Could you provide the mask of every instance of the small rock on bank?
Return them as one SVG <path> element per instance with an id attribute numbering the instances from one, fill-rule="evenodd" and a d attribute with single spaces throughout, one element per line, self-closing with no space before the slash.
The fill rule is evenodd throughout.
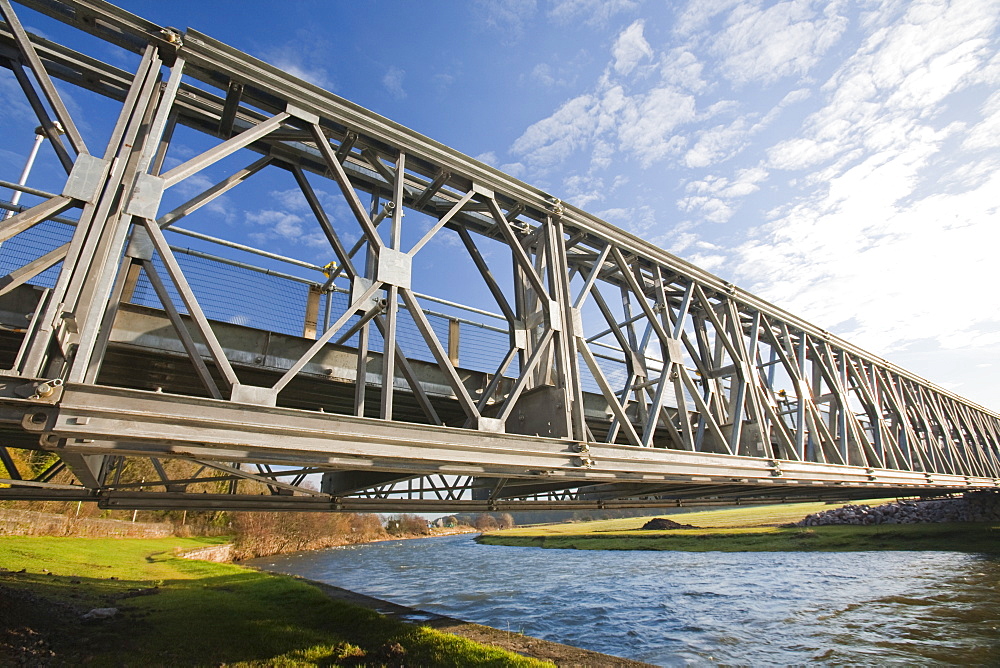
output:
<path id="1" fill-rule="evenodd" d="M 100 620 L 109 619 L 117 615 L 119 611 L 117 608 L 110 607 L 112 608 L 95 608 L 80 617 L 85 620 Z"/>
<path id="2" fill-rule="evenodd" d="M 665 518 L 655 518 L 650 520 L 640 528 L 643 530 L 659 530 L 682 529 L 694 529 L 699 528 L 692 525 L 679 523 L 675 521 Z"/>

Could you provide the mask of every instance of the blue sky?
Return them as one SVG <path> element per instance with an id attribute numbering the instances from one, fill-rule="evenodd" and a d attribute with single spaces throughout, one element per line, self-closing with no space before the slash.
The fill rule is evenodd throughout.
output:
<path id="1" fill-rule="evenodd" d="M 286 2 L 163 2 L 120 0 L 119 5 L 164 26 L 193 27 L 574 203 L 874 352 L 995 410 L 1000 408 L 1000 296 L 996 293 L 1000 179 L 1000 1 L 733 2 L 726 0 L 506 0 L 494 2 Z M 271 206 L 228 213 L 254 226 L 256 238 L 292 254 L 309 255 L 309 241 L 277 190 Z M 0 161 L 8 181 L 22 158 L 6 143 Z M 43 23 L 22 8 L 22 19 L 30 28 Z M 0 87 L 9 91 L 10 75 L 0 71 Z"/>

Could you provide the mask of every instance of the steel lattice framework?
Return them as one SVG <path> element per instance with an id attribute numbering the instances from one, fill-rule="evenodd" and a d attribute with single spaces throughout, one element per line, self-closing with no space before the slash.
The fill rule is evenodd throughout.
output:
<path id="1" fill-rule="evenodd" d="M 134 74 L 25 32 L 9 0 L 0 0 L 0 64 L 12 71 L 67 176 L 60 194 L 19 187 L 42 200 L 0 221 L 0 243 L 58 219 L 73 225 L 71 238 L 14 267 L 0 282 L 4 369 L 0 389 L 1 458 L 8 472 L 0 498 L 93 500 L 107 507 L 358 510 L 658 506 L 694 499 L 722 502 L 948 492 L 1000 486 L 1000 416 L 870 354 L 548 194 L 199 33 L 163 28 L 99 0 L 26 0 L 18 3 L 142 57 Z M 242 327 L 211 317 L 167 235 L 191 214 L 275 169 L 291 175 L 338 264 L 309 286 L 302 337 Z M 457 317 L 446 334 L 430 320 L 427 295 L 419 294 L 419 251 L 445 233 L 453 236 L 499 312 L 499 363 L 485 371 L 460 364 Z M 94 153 L 59 96 L 56 80 L 114 100 L 119 114 L 108 144 Z M 160 203 L 171 189 L 231 158 L 245 165 L 168 212 Z M 200 132 L 210 148 L 169 168 L 167 159 L 178 127 Z M 351 212 L 355 243 L 338 230 L 314 183 L 339 193 Z M 41 474 L 19 470 L 12 449 L 55 452 L 59 458 Z M 404 326 L 420 335 L 423 359 L 399 339 Z M 134 303 L 140 279 L 157 295 L 154 307 Z M 324 294 L 344 297 L 341 307 L 317 315 Z M 416 231 L 404 225 L 404 210 L 431 222 Z M 128 463 L 141 460 L 155 473 L 138 479 Z M 58 277 L 45 286 L 37 278 L 54 267 Z M 312 474 L 323 474 L 320 491 L 305 484 Z"/>

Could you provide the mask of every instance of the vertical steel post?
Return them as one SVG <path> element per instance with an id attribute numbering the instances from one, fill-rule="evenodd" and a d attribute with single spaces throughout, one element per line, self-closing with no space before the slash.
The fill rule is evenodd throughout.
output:
<path id="1" fill-rule="evenodd" d="M 357 366 L 354 405 L 354 414 L 358 417 L 365 417 L 368 358 L 371 332 L 370 323 L 366 322 L 358 332 Z M 374 277 L 375 265 L 377 258 L 371 244 L 368 244 L 365 253 L 364 276 L 371 281 Z M 380 208 L 380 198 L 377 191 L 372 193 L 370 215 L 374 218 Z"/>
<path id="2" fill-rule="evenodd" d="M 303 338 L 315 340 L 317 336 L 317 331 L 319 316 L 319 304 L 321 293 L 321 286 L 317 285 L 310 285 L 307 292 L 305 313 L 303 327 Z"/>
<path id="3" fill-rule="evenodd" d="M 398 318 L 398 286 L 389 284 L 386 291 L 387 297 L 383 353 L 382 390 L 380 418 L 391 421 L 393 414 L 394 390 Z M 401 251 L 401 245 L 405 167 L 405 153 L 400 152 L 397 160 L 393 196 L 393 209 L 389 243 L 389 248 L 394 251 Z"/>
<path id="4" fill-rule="evenodd" d="M 45 136 L 40 127 L 36 129 L 35 138 L 24 167 L 17 183 L 20 186 L 24 186 L 30 173 L 40 147 Z M 19 203 L 22 191 L 14 189 L 12 192 L 10 203 L 15 206 Z M 6 220 L 14 215 L 14 210 L 9 210 L 4 213 L 2 220 Z"/>
<path id="5" fill-rule="evenodd" d="M 456 318 L 449 319 L 448 346 L 448 357 L 451 364 L 457 367 L 460 362 L 460 323 Z"/>

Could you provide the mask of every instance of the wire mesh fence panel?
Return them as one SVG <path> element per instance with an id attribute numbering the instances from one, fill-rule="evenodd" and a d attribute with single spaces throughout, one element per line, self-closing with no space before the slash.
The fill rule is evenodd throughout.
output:
<path id="1" fill-rule="evenodd" d="M 435 361 L 433 354 L 408 311 L 404 308 L 400 307 L 397 313 L 396 338 L 397 344 L 407 358 L 422 361 Z M 349 305 L 349 295 L 344 292 L 336 291 L 331 296 L 331 306 L 328 320 L 332 323 L 342 316 Z M 431 327 L 443 347 L 447 348 L 448 334 L 448 320 L 427 314 Z M 384 342 L 380 328 L 375 321 L 368 323 L 369 339 L 368 346 L 370 351 L 383 352 Z M 356 349 L 359 345 L 360 333 L 355 333 L 345 340 L 340 342 L 341 335 L 333 335 L 332 340 Z M 340 331 L 346 333 L 361 319 L 361 313 L 352 316 Z"/>
<path id="2" fill-rule="evenodd" d="M 309 285 L 267 271 L 186 253 L 183 249 L 175 248 L 175 259 L 207 319 L 294 336 L 303 336 L 308 304 Z M 494 374 L 509 351 L 509 334 L 490 324 L 469 323 L 458 321 L 458 366 L 468 370 Z M 0 245 L 0 275 L 9 273 L 71 240 L 74 226 L 46 220 Z M 435 363 L 435 357 L 408 310 L 400 305 L 397 317 L 396 343 L 408 359 Z M 320 298 L 317 329 L 322 334 L 325 325 L 341 317 L 349 305 L 349 295 L 341 288 Z M 143 271 L 127 301 L 140 306 L 164 308 L 147 275 Z M 444 351 L 454 350 L 449 345 L 452 317 L 425 311 L 425 316 Z M 174 305 L 181 314 L 188 311 L 161 258 L 154 253 L 153 263 Z M 53 288 L 62 265 L 58 264 L 28 281 L 34 285 Z M 384 345 L 382 334 L 375 322 L 368 324 L 370 351 L 382 353 Z M 338 332 L 330 340 L 355 349 L 359 344 L 359 332 L 342 341 Z M 614 387 L 625 373 L 601 361 Z M 236 257 L 246 265 L 254 256 L 232 249 L 212 249 Z M 598 391 L 598 386 L 584 365 L 582 371 L 586 391 Z M 516 357 L 503 374 L 514 379 L 520 374 Z M 361 316 L 355 313 L 339 331 L 346 333 L 357 323 Z"/>
<path id="3" fill-rule="evenodd" d="M 628 378 L 627 366 L 622 362 L 595 356 L 597 365 L 613 391 L 620 392 L 624 389 Z M 584 360 L 581 356 L 578 360 L 580 371 L 580 378 L 581 386 L 584 392 L 601 394 L 600 385 Z"/>
<path id="4" fill-rule="evenodd" d="M 510 346 L 509 334 L 505 332 L 500 332 L 480 326 L 463 322 L 459 324 L 459 366 L 465 369 L 493 374 L 497 372 L 498 368 L 507 354 Z M 504 372 L 505 376 L 517 378 L 519 371 L 519 364 L 516 357 Z"/>
<path id="5" fill-rule="evenodd" d="M 309 286 L 294 281 L 217 261 L 178 253 L 175 258 L 207 319 L 297 336 L 302 336 L 305 320 Z M 129 301 L 139 305 L 162 308 L 162 304 L 144 271 Z M 174 304 L 181 313 L 188 312 L 176 287 L 170 279 L 161 260 L 157 255 L 152 262 L 164 282 Z"/>
<path id="6" fill-rule="evenodd" d="M 70 241 L 74 232 L 74 227 L 48 219 L 16 235 L 0 245 L 0 276 L 6 275 L 41 257 L 50 251 Z M 54 287 L 62 265 L 60 262 L 31 279 L 30 284 L 49 288 Z"/>

